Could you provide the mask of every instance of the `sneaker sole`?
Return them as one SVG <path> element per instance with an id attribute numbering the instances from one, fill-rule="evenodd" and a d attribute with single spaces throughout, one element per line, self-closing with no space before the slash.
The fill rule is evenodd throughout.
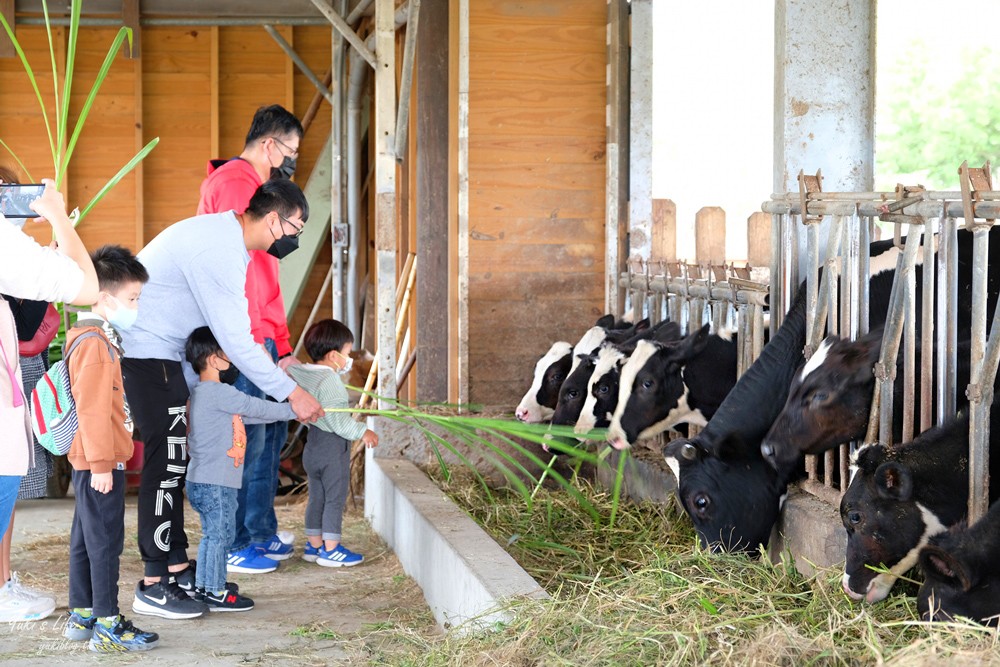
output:
<path id="1" fill-rule="evenodd" d="M 136 597 L 133 598 L 132 609 L 134 613 L 151 616 L 155 616 L 172 620 L 180 620 L 200 617 L 205 613 L 204 610 L 195 612 L 174 612 L 146 602 Z M 125 649 L 128 650 L 146 650 L 144 649 Z"/>
<path id="2" fill-rule="evenodd" d="M 303 554 L 302 559 L 307 562 L 313 563 L 317 561 L 318 557 L 318 556 L 314 554 L 312 555 L 304 555 Z"/>
<path id="3" fill-rule="evenodd" d="M 267 553 L 262 555 L 267 558 L 276 561 L 282 561 L 286 560 L 290 558 L 294 555 L 294 552 L 290 552 L 285 554 L 275 554 Z"/>
<path id="4" fill-rule="evenodd" d="M 243 612 L 252 610 L 255 607 L 252 605 L 248 607 L 237 608 L 229 607 L 217 607 L 209 605 L 208 606 L 210 613 L 224 612 Z"/>
<path id="5" fill-rule="evenodd" d="M 150 650 L 158 646 L 159 640 L 145 644 L 130 647 L 118 644 L 98 644 L 91 641 L 89 645 L 89 650 L 96 653 L 117 653 L 142 652 Z"/>
<path id="6" fill-rule="evenodd" d="M 9 616 L 0 617 L 0 623 L 26 622 L 43 620 L 53 613 L 55 609 L 54 602 L 51 606 L 47 606 L 37 611 L 33 611 L 29 613 L 16 614 Z"/>
<path id="7" fill-rule="evenodd" d="M 316 562 L 319 566 L 326 567 L 349 567 L 361 564 L 363 560 L 358 561 L 349 563 L 347 562 L 336 562 L 317 558 Z"/>
<path id="8" fill-rule="evenodd" d="M 249 574 L 260 574 L 273 572 L 279 568 L 276 562 L 274 567 L 266 568 L 251 568 L 244 566 L 227 564 L 227 572 Z"/>
<path id="9" fill-rule="evenodd" d="M 63 638 L 73 641 L 85 641 L 90 640 L 93 635 L 93 629 L 86 629 L 74 630 L 66 629 L 63 633 Z"/>

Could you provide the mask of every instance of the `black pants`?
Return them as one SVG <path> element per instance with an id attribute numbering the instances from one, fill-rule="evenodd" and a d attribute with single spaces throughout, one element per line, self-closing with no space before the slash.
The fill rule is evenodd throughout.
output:
<path id="1" fill-rule="evenodd" d="M 122 364 L 125 389 L 134 420 L 144 446 L 144 458 L 138 500 L 138 542 L 141 557 L 145 564 L 145 575 L 151 577 L 167 576 L 169 566 L 188 562 L 187 553 L 188 541 L 183 524 L 183 491 L 187 460 L 187 420 L 186 409 L 189 393 L 180 362 L 154 359 L 134 359 L 124 358 Z"/>
<path id="2" fill-rule="evenodd" d="M 95 615 L 105 617 L 119 614 L 118 599 L 119 563 L 124 541 L 125 471 L 113 470 L 113 489 L 107 494 L 100 493 L 91 488 L 91 471 L 73 471 L 72 477 L 76 501 L 71 530 L 69 556 L 69 608 L 92 608 Z"/>

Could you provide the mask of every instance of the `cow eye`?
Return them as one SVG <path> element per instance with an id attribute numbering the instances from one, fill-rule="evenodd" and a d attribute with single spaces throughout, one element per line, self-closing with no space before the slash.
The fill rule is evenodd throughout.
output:
<path id="1" fill-rule="evenodd" d="M 824 403 L 828 400 L 828 394 L 822 391 L 813 393 L 810 400 L 812 404 L 817 405 Z"/>
<path id="2" fill-rule="evenodd" d="M 862 519 L 860 512 L 856 511 L 850 511 L 848 514 L 848 520 L 850 524 L 855 525 L 859 524 Z"/>
<path id="3" fill-rule="evenodd" d="M 693 504 L 696 509 L 697 513 L 704 513 L 709 506 L 711 501 L 707 494 L 703 493 L 698 493 L 693 500 Z"/>
<path id="4" fill-rule="evenodd" d="M 578 391 L 576 390 L 569 390 L 567 393 L 567 397 L 573 399 L 577 398 L 578 396 Z"/>
<path id="5" fill-rule="evenodd" d="M 653 381 L 650 379 L 645 379 L 647 380 L 643 380 L 641 386 L 645 389 L 650 389 L 653 385 Z"/>
<path id="6" fill-rule="evenodd" d="M 551 378 L 553 382 L 561 383 L 563 381 L 564 377 L 560 374 L 554 374 Z"/>
<path id="7" fill-rule="evenodd" d="M 608 387 L 603 385 L 598 388 L 599 393 L 603 394 L 607 394 L 608 392 Z"/>

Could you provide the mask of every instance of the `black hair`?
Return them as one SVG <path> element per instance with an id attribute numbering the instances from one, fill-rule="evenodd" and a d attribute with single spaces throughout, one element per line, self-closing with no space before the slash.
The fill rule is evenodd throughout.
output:
<path id="1" fill-rule="evenodd" d="M 305 348 L 309 356 L 314 362 L 318 362 L 333 350 L 340 351 L 348 343 L 354 343 L 354 336 L 348 327 L 339 321 L 332 319 L 324 319 L 311 326 L 305 335 Z"/>
<path id="2" fill-rule="evenodd" d="M 297 214 L 304 224 L 308 219 L 309 213 L 309 206 L 304 194 L 299 186 L 287 179 L 272 179 L 262 183 L 253 194 L 246 209 L 246 213 L 253 219 L 261 219 L 271 211 L 275 211 L 282 217 L 288 219 Z"/>
<path id="3" fill-rule="evenodd" d="M 192 366 L 196 373 L 200 373 L 206 369 L 208 357 L 222 354 L 223 350 L 212 332 L 208 326 L 203 326 L 194 330 L 187 339 L 185 346 L 185 357 Z"/>
<path id="4" fill-rule="evenodd" d="M 269 137 L 282 138 L 295 133 L 300 139 L 304 133 L 303 127 L 296 116 L 278 104 L 259 107 L 253 117 L 250 128 L 246 136 L 245 145 L 248 146 L 256 140 Z"/>
<path id="5" fill-rule="evenodd" d="M 6 184 L 20 184 L 20 179 L 17 172 L 13 167 L 4 164 L 0 164 L 0 181 Z"/>
<path id="6" fill-rule="evenodd" d="M 119 245 L 108 244 L 100 247 L 91 254 L 91 259 L 95 268 L 100 290 L 113 293 L 127 283 L 132 282 L 146 283 L 150 278 L 145 267 L 129 249 Z"/>

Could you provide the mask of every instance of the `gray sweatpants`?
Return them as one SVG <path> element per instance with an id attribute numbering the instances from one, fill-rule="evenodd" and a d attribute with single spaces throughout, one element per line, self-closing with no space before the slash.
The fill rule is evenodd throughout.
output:
<path id="1" fill-rule="evenodd" d="M 350 472 L 350 442 L 339 435 L 321 430 L 311 424 L 302 457 L 302 462 L 308 477 L 309 496 L 305 516 L 305 535 L 310 536 L 321 535 L 323 540 L 341 541 L 342 517 L 348 491 Z"/>

